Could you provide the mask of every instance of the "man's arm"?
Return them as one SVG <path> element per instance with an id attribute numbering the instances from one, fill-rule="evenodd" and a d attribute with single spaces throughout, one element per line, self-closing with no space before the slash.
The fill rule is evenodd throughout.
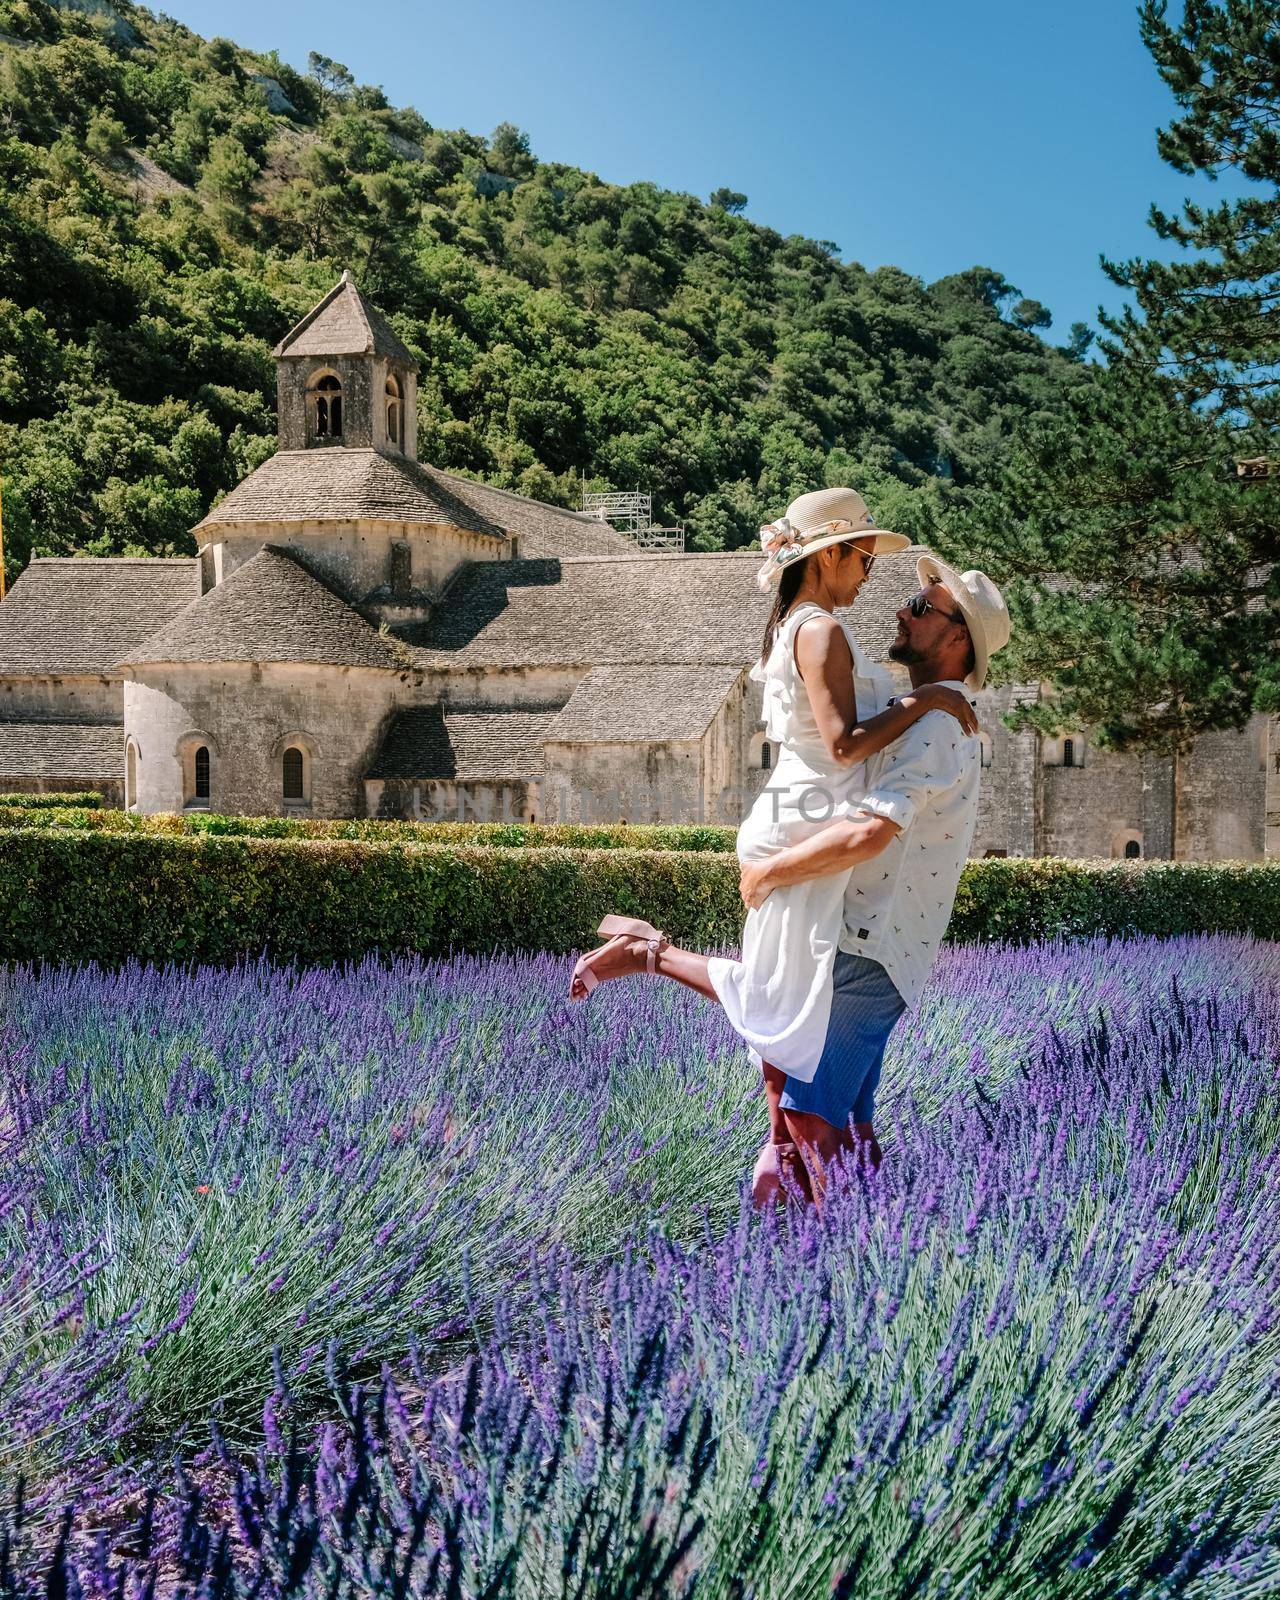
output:
<path id="1" fill-rule="evenodd" d="M 742 866 L 739 889 L 748 908 L 758 907 L 774 889 L 846 870 L 882 852 L 899 833 L 911 826 L 921 805 L 959 780 L 963 766 L 945 714 L 935 710 L 912 725 L 888 751 L 877 773 L 874 788 L 851 805 L 840 806 L 846 815 L 833 821 L 828 828 L 764 861 Z"/>
<path id="2" fill-rule="evenodd" d="M 745 863 L 741 869 L 740 888 L 743 900 L 749 909 L 758 907 L 774 889 L 841 872 L 880 853 L 900 831 L 899 825 L 886 816 L 859 815 L 833 822 L 829 827 L 763 861 Z"/>

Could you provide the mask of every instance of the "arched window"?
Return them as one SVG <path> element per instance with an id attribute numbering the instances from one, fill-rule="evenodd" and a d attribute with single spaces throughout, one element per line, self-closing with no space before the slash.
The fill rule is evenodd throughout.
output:
<path id="1" fill-rule="evenodd" d="M 386 382 L 386 427 L 388 442 L 397 448 L 402 447 L 401 430 L 401 403 L 399 387 L 396 378 L 389 376 Z"/>
<path id="2" fill-rule="evenodd" d="M 1124 845 L 1124 855 L 1126 859 L 1140 859 L 1142 854 L 1142 847 L 1140 842 L 1135 839 L 1131 839 Z"/>
<path id="3" fill-rule="evenodd" d="M 126 757 L 125 810 L 135 809 L 138 803 L 138 754 L 136 745 L 130 740 L 127 746 Z"/>
<path id="4" fill-rule="evenodd" d="M 1111 857 L 1119 859 L 1141 859 L 1143 855 L 1143 841 L 1141 832 L 1133 829 L 1121 829 L 1113 835 L 1111 843 Z"/>
<path id="5" fill-rule="evenodd" d="M 306 798 L 305 787 L 304 758 L 302 750 L 295 746 L 290 746 L 284 750 L 282 758 L 283 795 L 284 801 L 304 802 Z"/>
<path id="6" fill-rule="evenodd" d="M 342 393 L 340 381 L 334 375 L 326 375 L 317 381 L 313 397 L 315 434 L 316 438 L 341 438 L 343 430 L 342 415 Z"/>
<path id="7" fill-rule="evenodd" d="M 1075 743 L 1073 739 L 1068 738 L 1063 741 L 1063 753 L 1062 766 L 1069 768 L 1076 766 L 1075 753 Z"/>
<path id="8" fill-rule="evenodd" d="M 208 801 L 210 792 L 210 757 L 208 747 L 201 745 L 194 753 L 194 793 L 197 800 Z"/>
<path id="9" fill-rule="evenodd" d="M 761 756 L 760 760 L 761 770 L 767 771 L 771 769 L 772 761 L 772 753 L 771 746 L 768 741 L 763 741 L 761 747 Z"/>

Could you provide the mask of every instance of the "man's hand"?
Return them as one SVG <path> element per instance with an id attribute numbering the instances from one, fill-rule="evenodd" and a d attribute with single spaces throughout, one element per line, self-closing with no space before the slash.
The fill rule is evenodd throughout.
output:
<path id="1" fill-rule="evenodd" d="M 770 862 L 745 862 L 740 869 L 740 892 L 744 905 L 748 910 L 757 909 L 762 905 L 772 891 L 773 885 L 769 880 L 768 874 Z"/>

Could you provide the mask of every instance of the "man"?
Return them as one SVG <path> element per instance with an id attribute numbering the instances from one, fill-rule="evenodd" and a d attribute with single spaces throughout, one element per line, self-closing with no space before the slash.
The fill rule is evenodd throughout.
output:
<path id="1" fill-rule="evenodd" d="M 976 822 L 981 742 L 940 711 L 924 716 L 868 764 L 869 791 L 823 832 L 764 861 L 743 865 L 740 888 L 747 907 L 758 906 L 774 889 L 852 868 L 846 892 L 844 926 L 834 970 L 832 1013 L 822 1057 L 811 1081 L 796 1080 L 765 1064 L 774 1161 L 758 1163 L 754 1188 L 757 1205 L 775 1200 L 784 1171 L 820 1206 L 830 1163 L 837 1155 L 862 1148 L 874 1166 L 880 1157 L 872 1122 L 875 1092 L 888 1035 L 905 1009 L 914 1004 L 929 974 L 949 918 Z M 908 668 L 913 688 L 936 682 L 975 692 L 984 683 L 991 654 L 1009 641 L 1008 613 L 996 586 L 979 571 L 960 573 L 929 555 L 916 562 L 921 591 L 900 609 L 889 658 Z"/>
<path id="2" fill-rule="evenodd" d="M 812 1081 L 802 1082 L 765 1063 L 771 1137 L 752 1184 L 756 1205 L 765 1206 L 780 1198 L 783 1172 L 820 1208 L 834 1157 L 863 1148 L 873 1164 L 880 1158 L 871 1120 L 886 1040 L 903 1011 L 919 997 L 946 927 L 976 822 L 981 743 L 941 710 L 926 714 L 868 764 L 869 789 L 860 799 L 838 806 L 836 820 L 806 841 L 741 869 L 741 893 L 748 908 L 758 906 L 776 889 L 833 873 L 849 872 L 826 1042 Z M 984 684 L 991 654 L 1008 643 L 1010 619 L 996 586 L 980 571 L 960 573 L 930 555 L 916 562 L 921 589 L 897 613 L 898 629 L 888 656 L 908 668 L 913 688 L 934 682 L 974 692 Z M 669 977 L 718 1002 L 708 974 L 708 957 L 673 946 L 661 932 L 635 919 L 609 918 L 600 929 L 615 936 L 592 956 L 592 983 L 639 971 Z"/>

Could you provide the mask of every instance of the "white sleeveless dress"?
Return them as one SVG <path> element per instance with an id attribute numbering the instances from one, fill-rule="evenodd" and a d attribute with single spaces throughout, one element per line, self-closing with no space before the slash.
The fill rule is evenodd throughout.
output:
<path id="1" fill-rule="evenodd" d="M 833 966 L 844 923 L 844 897 L 851 869 L 773 891 L 760 908 L 747 911 L 740 960 L 712 957 L 708 976 L 731 1024 L 751 1048 L 752 1056 L 804 1081 L 812 1081 L 823 1051 L 831 1009 Z M 820 831 L 845 814 L 866 791 L 866 763 L 840 767 L 832 761 L 818 728 L 794 654 L 795 636 L 803 622 L 824 609 L 807 601 L 789 612 L 778 631 L 767 663 L 754 665 L 749 676 L 763 684 L 765 736 L 781 754 L 736 836 L 739 861 L 761 860 Z M 861 721 L 885 709 L 895 689 L 888 673 L 866 657 L 843 622 L 853 657 L 857 715 Z"/>

